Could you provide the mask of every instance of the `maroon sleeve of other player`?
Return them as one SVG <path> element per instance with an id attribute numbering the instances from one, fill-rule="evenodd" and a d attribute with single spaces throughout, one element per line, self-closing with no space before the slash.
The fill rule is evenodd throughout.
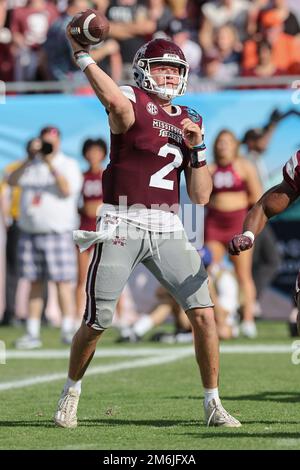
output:
<path id="1" fill-rule="evenodd" d="M 10 28 L 12 33 L 19 33 L 24 34 L 25 29 L 24 26 L 24 21 L 23 23 L 22 18 L 24 15 L 24 8 L 14 8 L 12 12 L 12 16 Z"/>
<path id="2" fill-rule="evenodd" d="M 283 178 L 292 188 L 295 192 L 300 192 L 300 151 L 298 150 L 288 161 L 284 166 L 283 169 Z"/>

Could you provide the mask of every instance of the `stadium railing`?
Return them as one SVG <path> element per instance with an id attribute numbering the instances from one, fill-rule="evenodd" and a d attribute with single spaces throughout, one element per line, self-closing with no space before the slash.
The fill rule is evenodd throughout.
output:
<path id="1" fill-rule="evenodd" d="M 254 88 L 256 89 L 277 88 L 300 88 L 300 79 L 299 75 L 287 75 L 285 76 L 280 76 L 263 78 L 251 77 L 239 77 L 232 79 L 229 81 L 213 80 L 204 78 L 200 78 L 195 82 L 193 81 L 190 91 L 213 90 L 240 89 Z M 79 89 L 83 89 L 89 87 L 89 84 L 85 81 L 67 80 L 63 81 L 25 82 L 5 82 L 6 93 L 11 94 L 34 93 L 54 93 L 52 92 L 71 94 Z"/>

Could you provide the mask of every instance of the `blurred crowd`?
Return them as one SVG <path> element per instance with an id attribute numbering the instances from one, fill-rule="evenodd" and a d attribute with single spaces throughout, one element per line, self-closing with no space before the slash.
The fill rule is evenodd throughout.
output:
<path id="1" fill-rule="evenodd" d="M 82 156 L 86 169 L 83 173 L 75 160 L 61 152 L 61 132 L 57 127 L 49 125 L 40 130 L 27 144 L 22 157 L 5 168 L 0 186 L 0 221 L 6 232 L 5 287 L 5 297 L 2 325 L 14 325 L 19 323 L 21 318 L 26 322 L 26 334 L 18 339 L 16 346 L 24 350 L 42 346 L 40 332 L 43 318 L 61 328 L 61 340 L 69 344 L 82 319 L 86 304 L 85 287 L 89 264 L 93 255 L 93 247 L 81 254 L 72 241 L 72 230 L 79 228 L 83 230 L 96 230 L 97 215 L 102 204 L 102 183 L 103 163 L 107 155 L 107 145 L 105 140 L 88 138 L 82 144 Z M 263 157 L 276 126 L 285 115 L 274 109 L 264 127 L 247 130 L 244 136 L 236 136 L 230 129 L 222 129 L 217 136 L 213 148 L 213 161 L 209 167 L 213 180 L 213 190 L 206 212 L 204 238 L 205 245 L 199 252 L 210 278 L 210 293 L 215 305 L 215 315 L 220 339 L 236 338 L 240 334 L 249 338 L 256 338 L 256 318 L 261 314 L 260 305 L 261 295 L 275 277 L 281 261 L 271 226 L 267 226 L 257 238 L 254 249 L 247 251 L 236 257 L 229 257 L 227 250 L 228 243 L 235 233 L 240 233 L 245 215 L 248 210 L 268 187 L 268 176 Z M 191 326 L 183 310 L 163 287 L 148 286 L 145 271 L 136 278 L 135 292 L 128 283 L 121 297 L 115 313 L 114 324 L 120 331 L 119 341 L 138 341 L 154 328 L 171 318 L 174 325 L 172 333 L 156 332 L 152 339 L 167 342 L 192 342 Z M 48 314 L 55 303 L 59 317 L 54 320 Z M 20 297 L 23 311 L 21 316 L 19 311 Z M 140 308 L 136 297 L 141 293 Z M 291 329 L 295 323 L 295 318 L 291 318 Z M 151 297 L 151 303 L 147 299 L 147 295 Z"/>
<path id="2" fill-rule="evenodd" d="M 118 83 L 131 81 L 131 64 L 135 52 L 144 42 L 155 37 L 169 37 L 183 49 L 190 66 L 190 90 L 196 91 L 205 85 L 200 84 L 199 78 L 209 78 L 207 88 L 213 87 L 211 79 L 225 84 L 236 77 L 251 77 L 266 78 L 278 76 L 300 74 L 300 2 L 295 0 L 95 0 L 0 0 L 0 80 L 8 81 L 85 80 L 75 64 L 65 34 L 66 26 L 74 15 L 88 8 L 97 9 L 106 15 L 110 22 L 110 34 L 108 39 L 92 49 L 91 55 L 112 77 Z"/>

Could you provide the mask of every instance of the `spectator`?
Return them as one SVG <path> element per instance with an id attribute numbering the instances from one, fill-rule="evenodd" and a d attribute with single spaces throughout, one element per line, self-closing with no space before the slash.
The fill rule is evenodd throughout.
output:
<path id="1" fill-rule="evenodd" d="M 286 72 L 296 64 L 300 62 L 300 53 L 297 38 L 283 32 L 284 26 L 279 12 L 273 9 L 266 11 L 261 15 L 262 39 L 266 40 L 272 46 L 272 62 L 275 67 Z M 249 69 L 254 68 L 258 63 L 258 40 L 250 39 L 244 43 L 243 60 L 243 69 Z"/>
<path id="2" fill-rule="evenodd" d="M 218 53 L 214 50 L 204 56 L 202 61 L 201 68 L 202 76 L 208 79 L 203 83 L 202 81 L 201 87 L 198 88 L 198 91 L 207 92 L 212 92 L 216 91 L 221 87 L 214 81 L 222 81 L 222 63 Z"/>
<path id="3" fill-rule="evenodd" d="M 258 62 L 256 66 L 252 68 L 247 70 L 247 69 L 243 71 L 243 76 L 264 78 L 268 78 L 276 76 L 283 75 L 283 70 L 277 68 L 273 62 L 272 53 L 272 47 L 270 43 L 266 40 L 262 40 L 257 46 Z M 263 88 L 271 88 L 273 85 L 264 85 Z M 258 88 L 262 88 L 261 84 Z M 279 86 L 275 85 L 276 89 Z"/>
<path id="4" fill-rule="evenodd" d="M 82 75 L 74 61 L 72 51 L 66 37 L 65 31 L 67 25 L 71 20 L 74 15 L 89 8 L 88 0 L 69 0 L 67 9 L 52 25 L 49 29 L 44 47 L 46 67 L 48 72 L 49 78 L 53 80 L 64 80 L 72 78 L 76 80 L 82 81 Z M 101 62 L 105 57 L 110 57 L 110 68 L 111 75 L 115 81 L 119 81 L 121 76 L 121 58 L 119 57 L 119 47 L 116 41 L 112 39 L 108 39 L 91 50 L 91 55 L 96 62 Z"/>
<path id="5" fill-rule="evenodd" d="M 293 12 L 291 11 L 287 0 L 273 0 L 273 4 L 276 9 L 278 10 L 282 17 L 284 22 L 284 32 L 291 35 L 298 35 L 300 32 L 300 25 L 299 20 Z"/>
<path id="6" fill-rule="evenodd" d="M 1 59 L 0 64 L 0 80 L 7 81 L 12 81 L 14 77 L 14 59 L 12 49 L 12 35 L 10 29 L 10 17 L 9 12 L 7 6 L 7 0 L 0 0 L 0 55 Z"/>
<path id="7" fill-rule="evenodd" d="M 244 40 L 248 13 L 250 6 L 249 0 L 216 0 L 205 3 L 202 7 L 203 19 L 199 32 L 199 42 L 205 52 L 211 49 L 213 41 L 213 30 L 219 28 L 229 23 L 234 25 L 237 31 L 238 36 L 240 40 Z"/>
<path id="8" fill-rule="evenodd" d="M 80 229 L 83 230 L 95 231 L 96 227 L 96 223 L 97 209 L 101 206 L 103 197 L 102 190 L 102 174 L 103 170 L 102 165 L 107 153 L 107 146 L 104 140 L 100 139 L 95 140 L 91 139 L 87 139 L 83 144 L 82 153 L 89 165 L 88 169 L 83 176 L 82 199 L 83 204 L 80 210 L 81 221 L 80 222 Z M 90 257 L 93 247 L 90 249 L 78 254 L 78 279 L 76 289 L 77 320 L 81 322 L 84 312 L 85 302 L 86 304 L 85 287 L 87 274 Z"/>
<path id="9" fill-rule="evenodd" d="M 245 23 L 250 6 L 250 2 L 247 0 L 215 0 L 207 2 L 202 6 L 202 10 L 205 17 L 214 27 L 220 27 L 225 24 L 229 22 L 234 24 L 242 33 L 244 33 L 243 28 L 244 30 Z"/>
<path id="10" fill-rule="evenodd" d="M 96 11 L 97 10 L 104 15 L 106 15 L 107 10 L 110 3 L 110 0 L 93 0 L 93 7 Z"/>
<path id="11" fill-rule="evenodd" d="M 258 236 L 254 246 L 252 272 L 256 290 L 256 298 L 255 313 L 258 317 L 261 311 L 260 302 L 260 298 L 264 289 L 270 285 L 279 267 L 281 258 L 279 250 L 277 246 L 276 240 L 271 224 L 266 226 Z M 284 113 L 279 112 L 276 108 L 271 114 L 266 124 L 262 128 L 250 129 L 245 133 L 242 141 L 245 145 L 245 157 L 254 164 L 262 186 L 264 190 L 268 190 L 272 185 L 270 179 L 270 174 L 267 166 L 264 160 L 264 156 L 274 132 L 279 122 L 291 113 L 291 110 Z"/>
<path id="12" fill-rule="evenodd" d="M 254 247 L 252 273 L 256 289 L 256 295 L 257 301 L 256 308 L 260 313 L 261 309 L 260 304 L 260 299 L 263 292 L 271 283 L 279 269 L 281 260 L 281 256 L 277 245 L 277 241 L 271 226 L 271 224 L 265 226 L 261 233 L 257 236 Z"/>
<path id="13" fill-rule="evenodd" d="M 215 31 L 214 45 L 210 51 L 204 55 L 203 64 L 203 75 L 209 78 L 222 82 L 230 81 L 233 78 L 239 75 L 239 71 L 241 55 L 239 51 L 239 43 L 237 39 L 236 31 L 233 25 L 228 24 L 219 28 L 219 29 Z"/>
<path id="14" fill-rule="evenodd" d="M 258 31 L 258 18 L 260 13 L 267 8 L 270 4 L 270 0 L 253 0 L 251 5 L 249 9 L 247 23 L 247 31 L 249 38 L 251 38 L 255 39 L 255 37 L 254 37 Z"/>
<path id="15" fill-rule="evenodd" d="M 187 17 L 192 26 L 192 29 L 196 31 L 197 32 L 197 36 L 199 36 L 199 31 L 201 27 L 203 20 L 203 14 L 202 7 L 204 2 L 197 0 L 187 0 L 186 5 L 186 7 L 184 13 L 179 15 L 173 15 L 176 17 Z"/>
<path id="16" fill-rule="evenodd" d="M 210 282 L 209 287 L 211 296 L 215 306 L 215 316 L 219 339 L 224 340 L 235 338 L 239 335 L 238 318 L 239 296 L 239 287 L 235 276 L 231 269 L 223 265 L 213 264 L 208 270 L 209 278 Z"/>
<path id="17" fill-rule="evenodd" d="M 283 26 L 283 32 L 290 35 L 294 36 L 300 33 L 300 29 L 298 20 L 296 16 L 290 10 L 286 0 L 271 0 L 268 8 L 259 12 L 257 22 L 258 32 L 261 28 L 261 20 L 263 16 L 265 11 L 272 10 L 276 11 L 281 19 Z"/>
<path id="18" fill-rule="evenodd" d="M 0 194 L 3 217 L 4 217 L 4 225 L 6 228 L 6 249 L 5 304 L 5 308 L 1 324 L 4 325 L 12 325 L 15 318 L 15 299 L 19 278 L 17 256 L 17 249 L 20 231 L 17 223 L 20 215 L 20 208 L 21 188 L 17 186 L 10 188 L 7 182 L 10 174 L 21 166 L 24 160 L 18 160 L 6 166 L 4 170 L 3 179 L 0 188 Z M 34 147 L 36 143 L 36 139 L 31 139 L 27 145 L 27 157 L 29 160 L 33 158 L 34 152 Z"/>
<path id="19" fill-rule="evenodd" d="M 132 63 L 136 50 L 144 44 L 146 36 L 151 35 L 156 31 L 157 24 L 149 16 L 149 9 L 136 0 L 112 0 L 106 14 L 110 22 L 110 36 L 118 40 L 120 47 L 123 64 L 122 77 L 122 81 L 128 81 L 132 80 Z"/>
<path id="20" fill-rule="evenodd" d="M 156 29 L 155 36 L 162 33 L 166 32 L 168 29 L 170 24 L 174 18 L 172 11 L 168 5 L 166 4 L 165 0 L 148 0 L 148 10 L 149 18 L 156 23 Z"/>
<path id="21" fill-rule="evenodd" d="M 228 80 L 234 77 L 239 75 L 240 60 L 241 58 L 239 43 L 235 27 L 231 24 L 227 24 L 219 28 L 215 33 L 215 42 L 216 50 L 218 54 L 220 59 L 221 65 L 220 75 L 224 81 Z"/>
<path id="22" fill-rule="evenodd" d="M 18 259 L 18 246 L 20 234 L 18 223 L 20 215 L 21 187 L 15 186 L 11 188 L 7 183 L 10 174 L 21 166 L 24 160 L 19 160 L 5 166 L 2 184 L 0 184 L 0 196 L 2 208 L 2 212 L 4 216 L 4 227 L 6 227 L 6 255 L 5 278 L 5 311 L 4 309 L 1 325 L 16 325 L 20 320 L 20 304 L 27 303 L 28 299 L 26 295 L 27 291 L 27 283 L 25 279 L 21 279 L 19 274 Z M 33 159 L 39 144 L 39 139 L 35 138 L 29 141 L 26 146 L 27 156 L 28 160 Z M 47 283 L 44 283 L 42 299 L 43 303 L 43 315 L 48 301 L 48 294 Z"/>
<path id="23" fill-rule="evenodd" d="M 278 123 L 283 119 L 294 113 L 294 110 L 290 110 L 284 113 L 280 112 L 278 109 L 274 109 L 265 125 L 260 128 L 251 128 L 246 131 L 242 139 L 242 142 L 245 146 L 245 156 L 251 163 L 255 165 L 261 184 L 264 190 L 268 190 L 272 185 L 270 178 L 270 172 L 264 160 L 264 153 L 266 152 Z"/>
<path id="24" fill-rule="evenodd" d="M 298 0 L 287 0 L 287 4 L 291 11 L 292 12 L 294 13 L 298 21 L 299 24 L 300 22 L 300 4 Z"/>
<path id="25" fill-rule="evenodd" d="M 22 188 L 21 205 L 19 224 L 21 230 L 18 252 L 20 275 L 30 281 L 31 285 L 29 300 L 27 326 L 27 334 L 18 340 L 15 346 L 21 349 L 27 349 L 36 348 L 42 345 L 40 338 L 40 321 L 42 309 L 42 288 L 44 280 L 51 280 L 55 282 L 58 290 L 58 299 L 62 314 L 62 341 L 69 343 L 72 337 L 75 308 L 75 300 L 72 283 L 76 278 L 76 256 L 71 231 L 77 227 L 77 205 L 82 182 L 81 174 L 76 162 L 64 155 L 60 150 L 60 131 L 55 127 L 49 126 L 42 129 L 40 136 L 40 147 L 33 160 L 29 158 L 16 170 L 9 175 L 8 183 L 13 186 L 18 185 Z"/>
<path id="26" fill-rule="evenodd" d="M 214 163 L 209 167 L 213 178 L 213 189 L 207 211 L 204 236 L 206 245 L 213 255 L 213 263 L 219 265 L 226 253 L 227 245 L 231 238 L 232 234 L 239 233 L 249 206 L 257 201 L 262 193 L 255 166 L 239 155 L 239 142 L 231 131 L 225 129 L 218 134 L 214 146 Z M 256 329 L 254 321 L 255 288 L 252 276 L 252 253 L 250 250 L 247 257 L 232 257 L 236 275 L 243 298 L 243 302 L 241 331 L 244 335 L 252 338 L 256 336 Z"/>
<path id="27" fill-rule="evenodd" d="M 175 17 L 180 18 L 184 17 L 186 15 L 187 5 L 187 0 L 168 0 L 168 4 L 169 4 L 173 14 Z"/>
<path id="28" fill-rule="evenodd" d="M 182 19 L 174 18 L 170 23 L 167 31 L 170 35 L 173 41 L 181 48 L 185 55 L 187 61 L 190 67 L 189 72 L 190 80 L 193 75 L 199 76 L 200 71 L 200 66 L 202 55 L 201 48 L 199 44 L 191 40 L 191 28 L 189 23 L 187 19 Z"/>
<path id="29" fill-rule="evenodd" d="M 50 26 L 59 15 L 55 6 L 45 0 L 28 0 L 26 7 L 17 8 L 13 11 L 11 27 L 16 56 L 15 59 L 15 78 L 17 81 L 28 80 L 33 80 L 37 79 L 39 73 L 43 75 L 42 66 L 42 60 L 41 47 L 46 39 L 48 30 Z"/>
<path id="30" fill-rule="evenodd" d="M 132 342 L 134 343 L 140 341 L 151 329 L 164 323 L 171 314 L 174 319 L 175 327 L 175 333 L 171 334 L 160 333 L 154 335 L 153 339 L 157 341 L 168 342 L 191 342 L 192 340 L 191 325 L 184 311 L 164 287 L 159 287 L 156 292 L 158 303 L 154 309 L 149 314 L 143 315 L 132 325 L 122 328 L 117 342 Z"/>

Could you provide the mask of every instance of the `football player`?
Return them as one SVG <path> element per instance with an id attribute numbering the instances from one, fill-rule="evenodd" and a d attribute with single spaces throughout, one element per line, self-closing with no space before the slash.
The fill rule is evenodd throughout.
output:
<path id="1" fill-rule="evenodd" d="M 253 245 L 255 238 L 262 230 L 270 218 L 279 214 L 286 210 L 300 195 L 300 150 L 298 150 L 283 167 L 283 179 L 281 183 L 273 187 L 263 194 L 261 198 L 252 208 L 248 213 L 244 221 L 242 234 L 235 235 L 229 243 L 229 252 L 233 255 L 238 255 L 243 251 L 250 249 Z M 296 279 L 295 294 L 295 298 L 298 310 L 297 323 L 298 333 L 300 334 L 300 280 L 300 270 Z"/>
<path id="2" fill-rule="evenodd" d="M 196 356 L 204 388 L 204 412 L 207 425 L 239 427 L 240 423 L 223 408 L 218 393 L 219 360 L 218 339 L 212 303 L 209 295 L 207 275 L 197 251 L 189 243 L 181 222 L 176 212 L 179 202 L 180 175 L 184 171 L 188 193 L 192 202 L 203 205 L 207 203 L 212 189 L 212 181 L 206 165 L 202 118 L 197 112 L 187 107 L 172 104 L 172 99 L 185 94 L 189 68 L 181 49 L 169 40 L 155 39 L 147 43 L 138 50 L 133 61 L 133 74 L 137 86 L 125 86 L 120 88 L 89 56 L 88 49 L 72 39 L 69 26 L 68 35 L 77 64 L 85 74 L 102 104 L 106 108 L 111 134 L 110 162 L 103 174 L 103 204 L 98 222 L 98 232 L 77 234 L 77 243 L 86 249 L 90 243 L 97 243 L 89 269 L 86 289 L 87 299 L 84 321 L 76 334 L 72 345 L 68 377 L 55 416 L 56 424 L 63 427 L 75 427 L 77 423 L 76 411 L 81 389 L 81 380 L 94 354 L 97 342 L 105 330 L 110 327 L 116 303 L 130 274 L 137 264 L 142 262 L 169 291 L 186 312 L 194 331 Z"/>

